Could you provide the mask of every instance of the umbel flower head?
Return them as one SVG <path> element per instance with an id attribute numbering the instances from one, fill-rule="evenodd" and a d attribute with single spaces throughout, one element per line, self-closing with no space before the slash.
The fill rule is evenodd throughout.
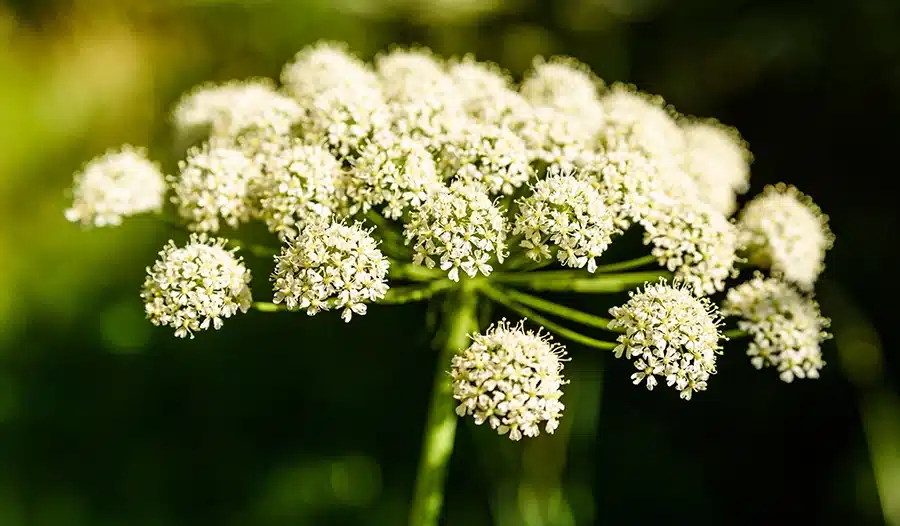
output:
<path id="1" fill-rule="evenodd" d="M 302 229 L 297 237 L 280 251 L 272 278 L 275 292 L 273 303 L 284 303 L 289 310 L 305 309 L 310 316 L 323 310 L 342 309 L 342 318 L 348 323 L 354 314 L 363 315 L 367 312 L 366 303 L 376 301 L 384 296 L 388 289 L 386 278 L 390 263 L 377 246 L 377 241 L 358 223 L 350 225 L 339 222 L 310 222 Z"/>
<path id="2" fill-rule="evenodd" d="M 609 328 L 625 331 L 618 338 L 619 345 L 614 349 L 615 357 L 632 359 L 637 370 L 631 377 L 635 385 L 644 382 L 648 390 L 652 390 L 658 383 L 657 378 L 664 378 L 667 385 L 679 391 L 681 399 L 690 400 L 694 392 L 706 390 L 709 377 L 716 372 L 716 358 L 720 348 L 719 340 L 725 337 L 720 332 L 721 318 L 715 306 L 705 297 L 697 298 L 688 285 L 675 283 L 670 285 L 661 279 L 659 283 L 646 284 L 644 290 L 630 293 L 630 300 L 625 304 L 609 310 L 614 319 L 609 324 Z"/>
<path id="3" fill-rule="evenodd" d="M 773 186 L 767 186 L 762 193 L 745 205 L 738 216 L 738 225 L 742 234 L 742 243 L 752 264 L 771 269 L 774 274 L 805 289 L 811 289 L 823 269 L 826 252 L 833 246 L 834 238 L 828 224 L 828 218 L 810 198 L 792 186 L 780 183 Z"/>
<path id="4" fill-rule="evenodd" d="M 489 263 L 493 257 L 501 264 L 508 253 L 505 244 L 508 227 L 504 213 L 491 200 L 484 186 L 477 182 L 461 180 L 455 182 L 447 189 L 437 194 L 412 211 L 405 227 L 406 244 L 414 241 L 413 263 L 423 265 L 430 269 L 439 266 L 441 270 L 447 271 L 451 280 L 458 281 L 460 269 L 472 278 L 479 273 L 488 276 L 494 269 Z"/>
<path id="5" fill-rule="evenodd" d="M 537 106 L 550 106 L 567 113 L 576 115 L 597 127 L 602 121 L 603 108 L 598 98 L 598 88 L 602 87 L 602 82 L 593 74 L 588 66 L 572 58 L 559 56 L 548 59 L 539 57 L 534 60 L 532 70 L 527 73 L 520 87 L 520 93 L 528 100 Z"/>
<path id="6" fill-rule="evenodd" d="M 689 121 L 682 125 L 685 139 L 685 150 L 682 156 L 683 168 L 696 182 L 700 198 L 713 206 L 725 215 L 731 215 L 737 207 L 736 195 L 745 193 L 749 189 L 750 167 L 752 157 L 745 142 L 736 129 L 725 126 L 713 120 Z"/>
<path id="7" fill-rule="evenodd" d="M 233 228 L 250 219 L 252 207 L 250 189 L 251 182 L 261 176 L 260 167 L 237 146 L 228 141 L 214 138 L 200 146 L 189 149 L 185 160 L 179 162 L 180 175 L 168 178 L 174 192 L 172 202 L 177 205 L 178 213 L 192 231 L 217 232 L 223 222 Z"/>
<path id="8" fill-rule="evenodd" d="M 103 227 L 120 225 L 124 217 L 149 212 L 159 212 L 162 208 L 166 189 L 164 177 L 158 165 L 148 160 L 144 150 L 126 145 L 117 150 L 111 150 L 87 163 L 83 170 L 75 174 L 72 191 L 73 203 L 65 212 L 66 219 L 87 226 Z"/>
<path id="9" fill-rule="evenodd" d="M 444 175 L 484 183 L 492 195 L 500 194 L 511 195 L 536 173 L 528 162 L 528 150 L 525 142 L 508 128 L 487 124 L 475 124 L 460 133 L 458 138 L 444 145 L 440 154 L 440 167 Z"/>
<path id="10" fill-rule="evenodd" d="M 617 231 L 614 210 L 607 207 L 601 194 L 586 180 L 577 178 L 570 172 L 553 169 L 548 177 L 535 183 L 532 194 L 517 201 L 519 211 L 514 224 L 513 235 L 521 234 L 523 238 L 520 244 L 532 260 L 539 261 L 550 258 L 554 250 L 561 265 L 577 268 L 586 268 L 590 273 L 596 270 L 596 259 L 607 249 Z"/>
<path id="11" fill-rule="evenodd" d="M 820 369 L 825 365 L 820 348 L 821 342 L 832 337 L 826 330 L 830 324 L 830 320 L 822 316 L 817 302 L 805 296 L 783 281 L 773 278 L 765 278 L 758 272 L 753 279 L 729 290 L 722 311 L 725 315 L 739 317 L 738 328 L 750 334 L 753 339 L 748 348 L 747 353 L 753 366 L 759 369 L 766 367 L 776 367 L 783 382 L 791 382 L 796 378 L 818 378 Z"/>
<path id="12" fill-rule="evenodd" d="M 250 79 L 245 81 L 231 81 L 221 84 L 204 84 L 196 87 L 176 104 L 173 115 L 174 124 L 179 130 L 186 131 L 200 127 L 210 127 L 213 136 L 233 137 L 247 130 L 256 129 L 266 130 L 276 134 L 283 134 L 288 132 L 293 124 L 301 117 L 302 110 L 295 100 L 277 92 L 273 82 L 268 79 Z"/>
<path id="13" fill-rule="evenodd" d="M 282 137 L 270 148 L 264 148 L 265 153 L 261 164 L 266 175 L 251 180 L 250 191 L 259 202 L 257 215 L 264 220 L 270 231 L 285 237 L 294 237 L 305 223 L 330 217 L 340 206 L 338 191 L 343 174 L 340 162 L 323 146 L 306 144 L 298 138 Z"/>
<path id="14" fill-rule="evenodd" d="M 252 302 L 249 286 L 251 275 L 244 265 L 241 258 L 234 255 L 235 250 L 225 249 L 225 239 L 211 238 L 205 234 L 191 234 L 189 243 L 183 247 L 176 246 L 171 240 L 159 254 L 159 258 L 152 267 L 147 267 L 147 276 L 141 293 L 148 319 L 155 325 L 173 327 L 177 337 L 194 337 L 194 332 L 212 327 L 216 329 L 222 328 L 223 320 L 239 312 L 247 312 Z"/>
<path id="15" fill-rule="evenodd" d="M 456 412 L 460 416 L 473 415 L 476 425 L 486 422 L 501 435 L 507 434 L 511 440 L 539 436 L 541 425 L 548 434 L 557 430 L 565 406 L 560 400 L 565 382 L 562 374 L 565 352 L 563 346 L 553 343 L 549 335 L 524 329 L 522 320 L 514 326 L 503 320 L 483 333 L 472 335 L 473 343 L 452 358 L 450 373 L 454 398 L 459 402 Z"/>

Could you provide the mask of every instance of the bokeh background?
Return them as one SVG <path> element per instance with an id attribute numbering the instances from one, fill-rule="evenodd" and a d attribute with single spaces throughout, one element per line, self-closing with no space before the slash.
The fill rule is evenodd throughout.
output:
<path id="1" fill-rule="evenodd" d="M 900 525 L 900 406 L 896 386 L 897 259 L 896 160 L 900 114 L 900 3 L 893 0 L 394 0 L 224 1 L 6 0 L 0 11 L 0 526 L 392 525 L 405 523 L 434 361 L 420 305 L 376 308 L 346 327 L 337 317 L 252 313 L 229 320 L 224 330 L 184 342 L 145 321 L 137 293 L 146 267 L 172 232 L 148 220 L 134 220 L 119 228 L 84 232 L 62 219 L 71 175 L 86 160 L 124 142 L 148 145 L 153 156 L 170 165 L 176 160 L 166 115 L 181 92 L 201 81 L 276 75 L 296 50 L 320 38 L 343 40 L 366 59 L 393 43 L 426 45 L 445 55 L 473 52 L 521 74 L 536 54 L 575 55 L 607 80 L 625 80 L 664 97 L 684 113 L 716 117 L 739 128 L 755 153 L 753 192 L 778 179 L 796 183 L 830 214 L 837 240 L 818 294 L 837 337 L 824 347 L 828 364 L 821 379 L 785 385 L 771 371 L 754 371 L 738 348 L 726 355 L 711 390 L 687 404 L 665 391 L 649 392 L 629 385 L 630 365 L 573 345 L 565 424 L 558 434 L 514 444 L 466 421 L 461 426 L 449 476 L 445 524 L 459 525 L 804 524 Z M 260 264 L 254 274 L 264 282 L 269 269 Z"/>

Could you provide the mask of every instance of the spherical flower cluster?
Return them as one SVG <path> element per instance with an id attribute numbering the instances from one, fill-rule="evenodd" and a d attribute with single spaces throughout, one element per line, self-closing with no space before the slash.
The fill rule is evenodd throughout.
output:
<path id="1" fill-rule="evenodd" d="M 591 145 L 594 138 L 594 127 L 577 115 L 570 114 L 549 106 L 535 106 L 523 111 L 519 111 L 509 117 L 509 126 L 524 139 L 530 153 L 529 161 L 541 161 L 547 164 L 556 164 L 568 168 L 581 166 L 593 156 Z"/>
<path id="2" fill-rule="evenodd" d="M 658 283 L 645 285 L 644 291 L 631 292 L 629 301 L 624 305 L 610 309 L 612 317 L 609 328 L 624 331 L 618 338 L 619 345 L 614 350 L 615 356 L 633 359 L 637 372 L 631 376 L 635 386 L 643 382 L 650 391 L 658 384 L 657 378 L 665 378 L 667 385 L 679 391 L 682 399 L 689 400 L 694 392 L 706 390 L 708 378 L 716 372 L 716 358 L 720 348 L 719 340 L 724 337 L 719 330 L 721 319 L 715 306 L 705 298 L 697 298 L 689 286 L 675 284 L 671 285 L 662 280 Z"/>
<path id="3" fill-rule="evenodd" d="M 230 81 L 220 85 L 206 84 L 198 86 L 179 101 L 174 110 L 173 117 L 176 127 L 182 130 L 188 130 L 199 127 L 211 127 L 213 136 L 233 137 L 246 130 L 261 129 L 277 134 L 286 134 L 303 113 L 296 101 L 276 91 L 273 83 L 267 79 L 251 79 L 246 81 Z"/>
<path id="4" fill-rule="evenodd" d="M 537 106 L 550 106 L 566 113 L 575 115 L 582 119 L 586 125 L 597 127 L 602 121 L 603 109 L 598 96 L 598 87 L 602 86 L 601 81 L 593 74 L 588 66 L 569 57 L 554 57 L 549 60 L 539 57 L 533 63 L 532 70 L 527 73 L 520 87 L 520 93 L 528 100 Z"/>
<path id="5" fill-rule="evenodd" d="M 512 79 L 508 72 L 493 63 L 477 61 L 469 54 L 461 59 L 451 61 L 448 69 L 448 73 L 462 102 L 465 111 L 471 116 L 479 119 L 483 116 L 489 116 L 498 106 L 497 100 L 502 98 L 511 93 L 516 94 L 512 90 Z M 486 119 L 481 122 L 497 122 L 494 120 Z"/>
<path id="6" fill-rule="evenodd" d="M 281 250 L 272 278 L 275 292 L 273 303 L 279 304 L 283 302 L 289 310 L 305 309 L 310 316 L 323 310 L 342 309 L 342 318 L 348 323 L 354 314 L 363 315 L 367 312 L 366 303 L 376 301 L 384 296 L 388 289 L 386 278 L 390 263 L 378 248 L 376 240 L 358 223 L 350 225 L 339 222 L 311 222 L 304 227 L 296 238 Z"/>
<path id="7" fill-rule="evenodd" d="M 491 194 L 501 194 L 510 195 L 534 176 L 535 172 L 528 162 L 528 151 L 524 141 L 509 129 L 487 124 L 480 124 L 472 127 L 460 134 L 459 139 L 445 144 L 441 152 L 441 171 L 454 176 L 459 179 L 478 181 L 485 184 Z"/>
<path id="8" fill-rule="evenodd" d="M 820 348 L 821 342 L 831 337 L 827 330 L 831 321 L 821 315 L 817 302 L 803 295 L 789 285 L 777 279 L 764 277 L 757 273 L 753 279 L 729 290 L 722 311 L 725 315 L 739 317 L 738 328 L 748 333 L 753 339 L 746 352 L 755 368 L 776 367 L 783 381 L 791 382 L 796 378 L 818 378 L 820 369 L 825 365 Z"/>
<path id="9" fill-rule="evenodd" d="M 734 224 L 718 211 L 703 202 L 687 203 L 671 199 L 666 205 L 662 204 L 640 222 L 645 231 L 644 243 L 652 246 L 651 252 L 664 267 L 675 273 L 675 277 L 691 285 L 698 294 L 711 294 L 724 289 L 725 281 L 736 274 L 735 265 L 737 261 L 738 234 Z"/>
<path id="10" fill-rule="evenodd" d="M 390 219 L 400 219 L 406 211 L 421 206 L 436 194 L 446 189 L 440 176 L 433 156 L 424 144 L 409 137 L 396 135 L 392 133 L 381 133 L 363 147 L 354 163 L 351 173 L 344 181 L 344 194 L 350 214 L 367 211 L 372 208 L 381 207 L 381 214 Z"/>
<path id="11" fill-rule="evenodd" d="M 191 235 L 189 243 L 183 247 L 179 247 L 171 240 L 159 254 L 159 258 L 152 267 L 147 268 L 147 276 L 141 293 L 147 316 L 154 325 L 174 327 L 176 337 L 194 337 L 194 332 L 212 327 L 217 330 L 222 327 L 223 321 L 238 312 L 247 312 L 252 301 L 249 285 L 252 276 L 240 257 L 236 257 L 233 250 L 225 249 L 225 239 L 208 237 L 202 233 Z"/>
<path id="12" fill-rule="evenodd" d="M 551 257 L 554 249 L 558 260 L 563 265 L 576 268 L 586 268 L 590 272 L 596 271 L 596 260 L 609 246 L 612 236 L 617 233 L 614 211 L 605 205 L 603 197 L 588 181 L 576 177 L 570 173 L 554 170 L 553 174 L 535 184 L 532 194 L 517 201 L 519 211 L 514 224 L 513 234 L 523 236 L 520 246 L 526 249 L 529 257 L 537 262 Z"/>
<path id="13" fill-rule="evenodd" d="M 222 222 L 233 228 L 250 219 L 252 207 L 250 200 L 250 183 L 261 175 L 260 167 L 237 146 L 225 141 L 213 140 L 188 150 L 186 159 L 179 162 L 180 174 L 168 178 L 174 192 L 172 202 L 177 205 L 179 214 L 192 231 L 218 232 Z"/>
<path id="14" fill-rule="evenodd" d="M 87 163 L 83 170 L 75 174 L 72 192 L 73 203 L 65 212 L 66 220 L 86 226 L 104 227 L 120 225 L 124 217 L 150 212 L 159 212 L 162 208 L 166 189 L 164 177 L 158 165 L 148 160 L 145 150 L 126 145 L 117 150 L 111 150 Z"/>
<path id="15" fill-rule="evenodd" d="M 458 281 L 460 269 L 472 278 L 479 273 L 488 276 L 494 269 L 489 263 L 493 257 L 501 264 L 508 253 L 505 244 L 508 227 L 504 212 L 492 202 L 484 186 L 479 183 L 464 180 L 454 182 L 449 189 L 435 195 L 411 212 L 409 221 L 405 225 L 406 244 L 414 241 L 414 263 L 429 268 L 439 267 L 446 272 L 451 280 Z"/>
<path id="16" fill-rule="evenodd" d="M 557 430 L 565 406 L 560 400 L 562 393 L 561 388 L 565 383 L 562 372 L 565 353 L 563 346 L 552 343 L 551 336 L 523 329 L 523 321 L 514 326 L 503 320 L 483 333 L 472 335 L 473 343 L 453 357 L 450 372 L 454 397 L 459 403 L 456 411 L 459 416 L 473 415 L 476 425 L 486 422 L 501 435 L 507 434 L 511 440 L 539 436 L 541 425 L 548 434 Z"/>
<path id="17" fill-rule="evenodd" d="M 677 162 L 677 158 L 684 150 L 684 135 L 676 120 L 670 113 L 661 97 L 654 97 L 638 92 L 634 87 L 615 83 L 601 99 L 603 110 L 603 118 L 598 136 L 600 147 L 607 150 L 630 149 L 639 149 L 662 160 L 673 155 L 673 162 Z"/>
<path id="18" fill-rule="evenodd" d="M 320 41 L 299 51 L 290 62 L 285 65 L 281 73 L 281 80 L 287 92 L 301 104 L 331 90 L 337 89 L 344 91 L 378 89 L 378 79 L 369 66 L 350 52 L 345 44 L 336 42 Z"/>
<path id="19" fill-rule="evenodd" d="M 745 142 L 736 129 L 724 126 L 714 121 L 691 121 L 682 126 L 685 139 L 685 150 L 682 156 L 684 170 L 696 181 L 700 198 L 728 216 L 733 213 L 737 206 L 736 195 L 746 192 L 749 188 L 750 164 L 752 157 Z"/>
<path id="20" fill-rule="evenodd" d="M 339 209 L 338 190 L 343 173 L 340 162 L 322 146 L 306 144 L 298 139 L 284 139 L 262 160 L 265 176 L 254 179 L 250 186 L 252 193 L 259 203 L 256 215 L 266 223 L 270 231 L 286 238 L 294 237 L 299 229 L 310 220 L 314 221 L 327 218 Z"/>
<path id="21" fill-rule="evenodd" d="M 762 193 L 745 205 L 738 216 L 738 225 L 742 234 L 742 244 L 751 263 L 771 269 L 773 273 L 805 289 L 811 289 L 823 269 L 826 252 L 833 246 L 834 238 L 828 224 L 828 218 L 812 200 L 794 187 L 782 183 L 774 186 L 767 186 Z"/>

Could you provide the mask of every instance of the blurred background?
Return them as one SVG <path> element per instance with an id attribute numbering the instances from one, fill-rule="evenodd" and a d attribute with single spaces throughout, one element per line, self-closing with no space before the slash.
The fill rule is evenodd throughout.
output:
<path id="1" fill-rule="evenodd" d="M 629 81 L 663 96 L 683 113 L 716 117 L 740 130 L 756 155 L 752 192 L 783 179 L 809 193 L 831 217 L 837 240 L 818 294 L 836 337 L 824 347 L 828 364 L 821 379 L 784 385 L 772 371 L 754 371 L 739 348 L 725 355 L 711 390 L 687 404 L 666 391 L 649 393 L 629 385 L 630 365 L 573 345 L 565 424 L 557 434 L 515 444 L 467 421 L 462 423 L 449 474 L 446 525 L 559 526 L 591 524 L 900 524 L 900 400 L 897 393 L 895 239 L 899 224 L 893 183 L 900 116 L 900 3 L 893 0 L 430 0 L 189 1 L 9 0 L 0 3 L 0 363 L 0 526 L 392 525 L 405 523 L 434 363 L 420 305 L 375 308 L 346 328 L 336 315 L 247 314 L 228 321 L 225 330 L 185 342 L 145 322 L 138 292 L 145 270 L 172 233 L 148 220 L 130 220 L 124 227 L 83 232 L 62 218 L 72 174 L 88 159 L 124 142 L 148 145 L 152 155 L 170 167 L 175 161 L 167 118 L 171 102 L 196 82 L 255 76 L 275 77 L 295 51 L 320 38 L 346 41 L 365 59 L 393 43 L 426 45 L 445 55 L 472 52 L 522 74 L 535 54 L 569 54 L 587 63 L 604 79 Z M 253 266 L 257 282 L 265 282 L 269 268 Z"/>

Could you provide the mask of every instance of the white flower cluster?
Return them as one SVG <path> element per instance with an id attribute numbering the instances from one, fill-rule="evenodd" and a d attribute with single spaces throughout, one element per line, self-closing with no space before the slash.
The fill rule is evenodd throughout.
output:
<path id="1" fill-rule="evenodd" d="M 191 234 L 189 244 L 179 248 L 172 240 L 165 246 L 153 266 L 147 268 L 147 276 L 141 293 L 147 316 L 154 325 L 174 327 L 176 337 L 194 337 L 194 332 L 212 327 L 218 330 L 222 326 L 224 318 L 228 318 L 239 311 L 246 313 L 252 302 L 249 286 L 251 275 L 240 258 L 234 255 L 234 250 L 225 249 L 225 239 L 211 238 L 205 234 Z"/>
<path id="2" fill-rule="evenodd" d="M 460 269 L 473 278 L 479 273 L 488 276 L 494 268 L 489 264 L 493 257 L 501 264 L 507 255 L 505 240 L 508 228 L 504 213 L 491 200 L 485 187 L 477 182 L 461 180 L 453 183 L 448 189 L 433 196 L 411 212 L 409 221 L 404 225 L 407 244 L 414 241 L 414 263 L 431 269 L 437 266 L 446 271 L 451 280 L 458 282 Z"/>
<path id="3" fill-rule="evenodd" d="M 457 178 L 481 182 L 486 185 L 491 194 L 511 195 L 533 177 L 535 172 L 529 163 L 528 149 L 524 141 L 517 135 L 507 128 L 486 124 L 477 124 L 459 133 L 458 139 L 443 145 L 440 157 L 440 168 L 442 173 L 451 174 Z"/>
<path id="4" fill-rule="evenodd" d="M 212 140 L 189 150 L 186 159 L 179 162 L 180 174 L 168 178 L 173 190 L 172 202 L 177 205 L 179 215 L 192 231 L 217 232 L 223 222 L 234 229 L 250 219 L 252 208 L 250 197 L 251 182 L 261 176 L 260 166 L 235 145 L 226 140 Z"/>
<path id="5" fill-rule="evenodd" d="M 614 319 L 610 322 L 610 328 L 624 331 L 618 338 L 619 345 L 613 350 L 617 358 L 633 359 L 637 372 L 631 376 L 635 386 L 643 382 L 650 391 L 658 384 L 657 377 L 665 379 L 667 385 L 679 391 L 682 399 L 689 400 L 694 392 L 706 390 L 709 376 L 716 373 L 716 358 L 721 347 L 719 342 L 723 337 L 719 329 L 722 322 L 716 307 L 705 298 L 696 298 L 689 286 L 676 284 L 671 285 L 661 281 L 654 284 L 647 284 L 643 291 L 632 292 L 627 304 L 609 309 Z"/>
<path id="6" fill-rule="evenodd" d="M 683 168 L 696 182 L 699 195 L 702 200 L 712 205 L 723 214 L 731 215 L 737 207 L 737 194 L 744 194 L 749 188 L 750 171 L 749 167 L 752 157 L 744 141 L 736 130 L 713 121 L 689 121 L 683 126 L 685 141 L 685 150 L 683 156 Z"/>
<path id="7" fill-rule="evenodd" d="M 758 369 L 765 367 L 776 367 L 783 382 L 791 382 L 796 378 L 818 378 L 820 369 L 825 365 L 820 348 L 821 342 L 831 337 L 827 330 L 831 321 L 822 316 L 817 302 L 802 294 L 786 283 L 774 278 L 765 278 L 758 273 L 753 279 L 729 290 L 722 311 L 725 315 L 739 317 L 738 328 L 748 333 L 753 339 L 746 354 L 751 357 L 751 364 Z"/>
<path id="8" fill-rule="evenodd" d="M 230 81 L 220 85 L 204 84 L 197 87 L 185 96 L 177 103 L 173 113 L 173 120 L 178 129 L 185 131 L 200 127 L 210 127 L 214 136 L 233 137 L 247 130 L 260 129 L 279 134 L 288 133 L 292 125 L 300 118 L 302 110 L 296 101 L 278 92 L 270 79 L 250 79 L 246 81 Z"/>
<path id="9" fill-rule="evenodd" d="M 358 223 L 350 225 L 339 222 L 311 222 L 304 227 L 296 238 L 282 249 L 272 276 L 275 291 L 274 304 L 284 303 L 289 310 L 305 309 L 310 316 L 323 310 L 342 309 L 342 318 L 349 323 L 353 314 L 364 315 L 367 310 L 366 303 L 383 298 L 388 289 L 386 281 L 389 263 L 377 246 L 377 241 Z"/>
<path id="10" fill-rule="evenodd" d="M 536 183 L 531 194 L 517 201 L 519 211 L 514 223 L 513 234 L 523 236 L 520 246 L 526 249 L 526 253 L 532 260 L 539 261 L 550 258 L 554 249 L 561 265 L 577 268 L 586 268 L 590 272 L 595 272 L 597 265 L 596 260 L 607 248 L 618 231 L 615 225 L 615 215 L 613 210 L 605 204 L 602 196 L 590 183 L 567 172 L 555 171 L 555 173 Z"/>
<path id="11" fill-rule="evenodd" d="M 473 343 L 452 358 L 450 373 L 454 398 L 459 402 L 456 412 L 459 416 L 473 415 L 475 423 L 480 425 L 486 422 L 501 435 L 507 434 L 513 440 L 540 435 L 541 426 L 551 435 L 557 428 L 565 406 L 560 400 L 562 394 L 561 387 L 566 383 L 562 374 L 565 352 L 562 346 L 552 343 L 550 336 L 524 329 L 522 322 L 512 325 L 503 320 L 483 333 L 472 335 Z"/>
<path id="12" fill-rule="evenodd" d="M 162 209 L 166 187 L 164 177 L 158 165 L 148 160 L 145 150 L 126 145 L 117 150 L 111 150 L 87 163 L 83 170 L 75 174 L 72 191 L 73 203 L 65 212 L 66 219 L 87 226 L 103 227 L 120 225 L 124 217 L 150 212 L 157 212 Z"/>
<path id="13" fill-rule="evenodd" d="M 742 243 L 746 250 L 750 262 L 765 268 L 770 268 L 774 274 L 807 290 L 812 288 L 823 269 L 826 252 L 833 246 L 834 237 L 828 225 L 828 218 L 812 200 L 793 186 L 780 184 L 766 187 L 762 194 L 750 201 L 739 214 L 738 225 L 742 234 Z"/>

